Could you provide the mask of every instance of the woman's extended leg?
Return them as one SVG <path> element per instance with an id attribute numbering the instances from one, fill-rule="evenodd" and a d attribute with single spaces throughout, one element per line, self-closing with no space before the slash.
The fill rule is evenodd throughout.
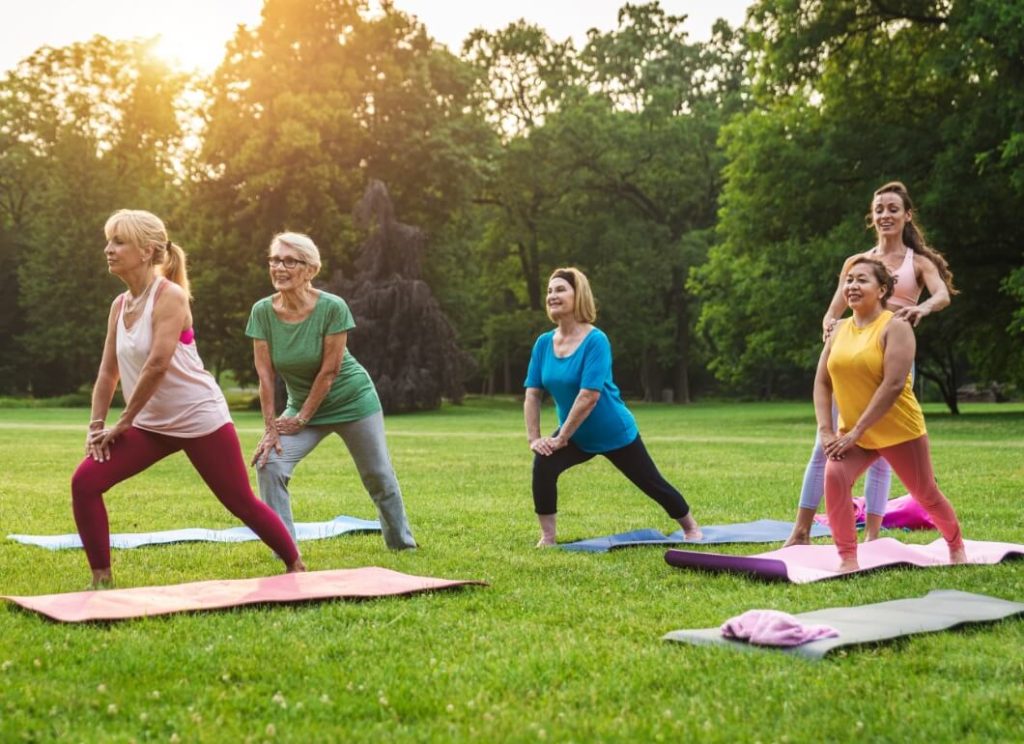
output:
<path id="1" fill-rule="evenodd" d="M 332 428 L 321 426 L 308 426 L 293 435 L 280 435 L 281 452 L 271 449 L 266 463 L 256 469 L 259 496 L 280 518 L 294 540 L 296 538 L 288 483 L 297 464 L 316 447 L 330 432 Z"/>
<path id="2" fill-rule="evenodd" d="M 881 450 L 914 499 L 923 506 L 947 542 L 951 563 L 962 563 L 967 560 L 960 526 L 954 508 L 937 486 L 930 456 L 929 438 L 925 435 L 913 440 Z"/>
<path id="3" fill-rule="evenodd" d="M 533 463 L 532 480 L 532 491 L 535 508 L 541 530 L 541 536 L 537 547 L 556 545 L 557 481 L 561 473 L 574 466 L 592 459 L 596 455 L 584 452 L 570 441 L 566 446 L 548 455 L 535 454 Z"/>
<path id="4" fill-rule="evenodd" d="M 825 472 L 825 495 L 829 524 L 840 559 L 840 571 L 857 570 L 857 538 L 852 495 L 852 486 L 857 479 L 880 454 L 876 451 L 853 447 L 842 460 L 827 460 Z"/>
<path id="5" fill-rule="evenodd" d="M 352 457 L 364 486 L 377 508 L 384 540 L 388 548 L 399 550 L 417 547 L 408 522 L 401 490 L 389 455 L 385 436 L 383 414 L 378 412 L 362 419 L 333 426 L 342 438 Z"/>
<path id="6" fill-rule="evenodd" d="M 228 423 L 210 434 L 194 439 L 183 440 L 183 448 L 193 465 L 214 494 L 225 507 L 258 535 L 285 563 L 288 571 L 301 571 L 306 569 L 301 561 L 295 542 L 281 520 L 269 506 L 257 499 L 251 488 L 240 444 L 233 424 Z"/>
<path id="7" fill-rule="evenodd" d="M 687 538 L 695 540 L 702 538 L 701 530 L 693 518 L 689 506 L 678 490 L 663 477 L 647 451 L 639 434 L 632 443 L 624 447 L 604 454 L 630 481 L 661 506 L 669 516 L 679 522 Z"/>
<path id="8" fill-rule="evenodd" d="M 71 485 L 73 514 L 94 579 L 94 585 L 111 582 L 109 525 L 103 494 L 113 486 L 144 470 L 154 463 L 174 452 L 175 448 L 156 435 L 133 427 L 124 432 L 111 446 L 111 459 L 100 462 L 87 457 L 79 465 L 72 477 Z"/>

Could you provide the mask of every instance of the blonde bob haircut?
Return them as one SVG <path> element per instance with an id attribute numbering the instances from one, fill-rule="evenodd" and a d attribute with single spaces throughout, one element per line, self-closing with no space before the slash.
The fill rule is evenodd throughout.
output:
<path id="1" fill-rule="evenodd" d="M 549 277 L 549 282 L 557 278 L 566 281 L 574 290 L 574 317 L 577 322 L 592 323 L 596 320 L 597 314 L 596 303 L 588 279 L 582 271 L 573 267 L 556 268 Z"/>
<path id="2" fill-rule="evenodd" d="M 160 218 L 145 210 L 121 209 L 110 216 L 104 225 L 104 233 L 108 241 L 118 238 L 123 242 L 142 250 L 148 247 L 152 249 L 151 261 L 158 272 L 167 279 L 180 286 L 191 300 L 190 284 L 187 274 L 186 257 L 182 248 L 169 240 L 166 226 Z"/>
<path id="3" fill-rule="evenodd" d="M 319 272 L 321 265 L 320 252 L 312 239 L 306 234 L 295 232 L 283 232 L 275 235 L 270 244 L 268 252 L 272 252 L 276 245 L 285 245 L 296 251 L 300 256 L 314 271 L 314 275 Z"/>

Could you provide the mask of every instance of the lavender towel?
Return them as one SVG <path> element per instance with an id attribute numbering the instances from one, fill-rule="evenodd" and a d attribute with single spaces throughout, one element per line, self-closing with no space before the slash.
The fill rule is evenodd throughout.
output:
<path id="1" fill-rule="evenodd" d="M 755 645 L 768 646 L 791 647 L 826 638 L 838 637 L 839 633 L 835 628 L 821 624 L 806 624 L 790 614 L 775 610 L 765 610 L 753 609 L 726 621 L 721 627 L 722 637 L 746 641 Z"/>

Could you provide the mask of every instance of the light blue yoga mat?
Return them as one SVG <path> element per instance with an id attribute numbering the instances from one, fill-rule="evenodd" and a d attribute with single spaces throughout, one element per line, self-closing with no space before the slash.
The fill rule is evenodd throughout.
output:
<path id="1" fill-rule="evenodd" d="M 185 542 L 225 542 L 232 543 L 259 540 L 247 526 L 217 530 L 200 528 L 192 528 L 144 533 L 123 533 L 110 535 L 111 548 L 130 549 L 143 546 Z M 296 535 L 299 541 L 305 541 L 325 539 L 352 532 L 380 532 L 380 521 L 360 519 L 346 516 L 339 516 L 327 522 L 295 523 Z M 53 550 L 83 548 L 79 534 L 45 536 L 12 534 L 7 538 L 23 544 L 33 545 Z"/>
<path id="2" fill-rule="evenodd" d="M 692 545 L 734 543 L 765 543 L 786 541 L 792 530 L 794 523 L 774 520 L 759 520 L 753 522 L 711 526 L 702 526 L 703 537 L 699 540 L 685 540 L 682 530 L 666 535 L 654 529 L 640 530 L 557 545 L 562 549 L 570 551 L 600 553 L 621 548 L 648 545 L 663 545 L 688 544 Z M 810 534 L 812 538 L 832 536 L 830 530 L 825 526 L 814 524 Z"/>

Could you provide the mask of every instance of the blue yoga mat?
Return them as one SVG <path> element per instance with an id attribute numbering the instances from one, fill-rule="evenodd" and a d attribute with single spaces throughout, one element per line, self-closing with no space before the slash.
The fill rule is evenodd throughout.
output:
<path id="1" fill-rule="evenodd" d="M 793 523 L 775 520 L 760 520 L 752 522 L 702 527 L 703 537 L 699 540 L 688 540 L 684 538 L 682 530 L 666 535 L 654 529 L 645 529 L 557 545 L 562 549 L 570 551 L 600 553 L 621 548 L 649 545 L 748 543 L 767 543 L 786 540 L 792 531 Z M 813 524 L 810 534 L 812 538 L 832 536 L 830 530 L 825 526 Z"/>
<path id="2" fill-rule="evenodd" d="M 192 528 L 144 533 L 123 533 L 110 535 L 111 548 L 130 549 L 143 546 L 185 542 L 226 542 L 231 543 L 253 541 L 259 539 L 247 526 L 218 530 L 199 528 Z M 366 520 L 345 516 L 339 516 L 327 522 L 295 523 L 297 540 L 302 541 L 326 539 L 350 532 L 380 532 L 380 523 L 375 520 Z M 79 535 L 71 534 L 47 536 L 12 534 L 7 538 L 23 544 L 33 545 L 53 550 L 83 548 Z"/>

